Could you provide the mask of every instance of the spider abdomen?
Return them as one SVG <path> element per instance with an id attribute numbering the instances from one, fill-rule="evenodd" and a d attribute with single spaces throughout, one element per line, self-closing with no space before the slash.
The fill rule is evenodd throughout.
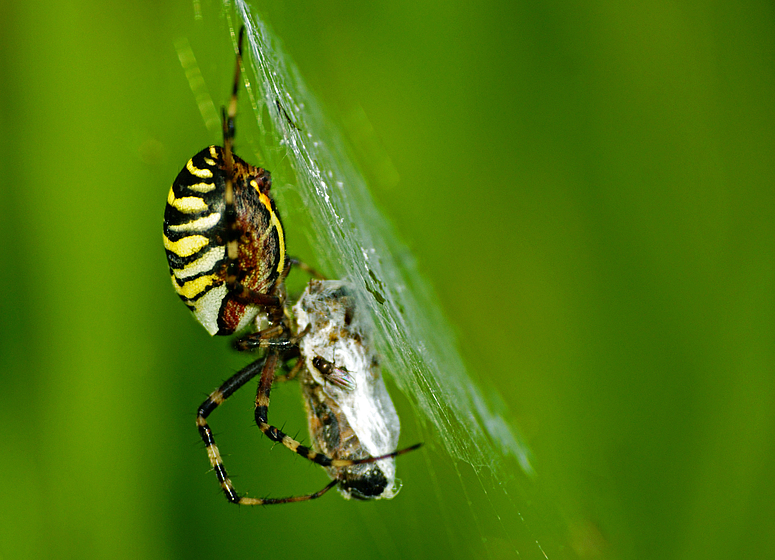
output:
<path id="1" fill-rule="evenodd" d="M 188 161 L 176 178 L 169 192 L 164 216 L 164 242 L 174 289 L 200 322 L 211 335 L 229 335 L 247 326 L 261 310 L 260 306 L 240 299 L 227 282 L 228 255 L 227 244 L 230 238 L 236 238 L 238 255 L 232 270 L 240 287 L 262 295 L 271 293 L 286 264 L 284 231 L 274 203 L 269 194 L 271 180 L 269 171 L 248 164 L 234 154 L 232 168 L 232 181 L 234 217 L 233 225 L 229 226 L 226 201 L 227 165 L 222 147 L 211 146 L 201 151 Z"/>

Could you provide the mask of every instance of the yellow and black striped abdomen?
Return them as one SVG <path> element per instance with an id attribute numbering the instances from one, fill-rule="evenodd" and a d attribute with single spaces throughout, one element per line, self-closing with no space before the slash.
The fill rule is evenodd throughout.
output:
<path id="1" fill-rule="evenodd" d="M 284 235 L 280 220 L 269 194 L 271 182 L 269 171 L 251 166 L 235 156 L 232 169 L 232 184 L 234 196 L 234 226 L 229 226 L 225 199 L 226 173 L 222 147 L 209 146 L 190 159 L 178 175 L 169 192 L 164 216 L 164 242 L 174 289 L 210 334 L 230 334 L 248 325 L 260 310 L 259 306 L 235 299 L 226 281 L 228 240 L 230 230 L 238 234 L 237 281 L 242 286 L 260 294 L 269 294 L 286 263 Z"/>

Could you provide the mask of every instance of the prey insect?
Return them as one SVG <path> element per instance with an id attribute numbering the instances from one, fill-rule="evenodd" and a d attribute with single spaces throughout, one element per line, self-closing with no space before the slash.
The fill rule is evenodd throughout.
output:
<path id="1" fill-rule="evenodd" d="M 239 33 L 235 72 L 228 109 L 222 110 L 223 146 L 209 146 L 191 158 L 178 175 L 170 189 L 165 210 L 163 239 L 174 289 L 196 318 L 211 335 L 229 335 L 249 327 L 254 330 L 235 341 L 235 347 L 241 351 L 259 350 L 263 355 L 234 375 L 209 395 L 197 410 L 196 425 L 221 488 L 230 502 L 245 505 L 279 504 L 317 498 L 335 485 L 336 480 L 314 494 L 285 498 L 263 499 L 240 496 L 228 475 L 207 420 L 208 416 L 231 395 L 254 377 L 259 376 L 255 405 L 255 422 L 265 436 L 325 468 L 343 468 L 376 462 L 401 452 L 386 453 L 384 457 L 358 459 L 332 458 L 302 445 L 268 422 L 268 410 L 270 393 L 277 369 L 291 359 L 299 357 L 299 336 L 289 318 L 284 281 L 293 265 L 311 271 L 309 267 L 286 255 L 285 231 L 270 192 L 271 176 L 269 171 L 246 163 L 234 153 L 235 120 L 242 61 L 243 28 Z"/>
<path id="2" fill-rule="evenodd" d="M 307 409 L 310 435 L 315 447 L 333 459 L 355 460 L 360 461 L 370 457 L 379 457 L 373 462 L 359 462 L 349 465 L 330 465 L 326 470 L 344 497 L 360 499 L 391 499 L 400 491 L 401 483 L 395 476 L 395 456 L 416 449 L 418 445 L 393 453 L 397 446 L 400 432 L 400 422 L 381 375 L 378 359 L 368 340 L 363 318 L 359 312 L 356 298 L 351 286 L 341 281 L 324 281 L 312 280 L 294 308 L 299 329 L 309 329 L 309 333 L 299 343 L 306 368 L 301 370 L 300 379 Z"/>

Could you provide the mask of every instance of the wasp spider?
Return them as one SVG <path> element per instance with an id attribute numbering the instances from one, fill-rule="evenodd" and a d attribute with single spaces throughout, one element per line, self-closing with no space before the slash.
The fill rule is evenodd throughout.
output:
<path id="1" fill-rule="evenodd" d="M 262 356 L 230 378 L 209 396 L 198 409 L 196 423 L 210 461 L 223 491 L 230 502 L 245 505 L 264 505 L 309 500 L 320 496 L 336 484 L 336 480 L 318 492 L 302 496 L 277 499 L 248 498 L 238 494 L 228 475 L 206 419 L 225 400 L 252 378 L 259 376 L 255 410 L 255 421 L 262 432 L 273 441 L 326 468 L 335 469 L 376 462 L 399 454 L 395 452 L 378 457 L 350 458 L 332 458 L 304 446 L 268 423 L 269 396 L 276 370 L 290 359 L 299 357 L 299 339 L 288 317 L 284 281 L 293 265 L 312 270 L 286 255 L 285 235 L 281 220 L 270 194 L 271 178 L 269 170 L 247 164 L 233 152 L 244 27 L 239 34 L 235 73 L 228 109 L 222 110 L 223 146 L 209 146 L 190 159 L 178 175 L 170 189 L 165 210 L 163 239 L 174 289 L 196 318 L 211 335 L 230 335 L 254 324 L 254 331 L 239 338 L 234 345 L 241 351 L 261 350 Z"/>

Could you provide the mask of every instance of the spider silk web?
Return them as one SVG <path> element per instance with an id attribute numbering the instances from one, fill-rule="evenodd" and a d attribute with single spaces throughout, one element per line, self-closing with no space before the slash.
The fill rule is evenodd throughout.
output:
<path id="1" fill-rule="evenodd" d="M 363 294 L 361 306 L 372 322 L 372 337 L 385 372 L 415 407 L 416 421 L 434 443 L 434 456 L 425 458 L 432 477 L 440 455 L 451 463 L 471 509 L 481 501 L 490 512 L 485 516 L 473 512 L 483 540 L 492 521 L 502 523 L 503 514 L 515 514 L 532 540 L 533 550 L 511 550 L 521 557 L 550 558 L 522 513 L 527 485 L 524 481 L 507 489 L 506 481 L 518 478 L 528 481 L 535 475 L 528 449 L 521 439 L 518 430 L 492 405 L 501 401 L 496 393 L 484 391 L 466 369 L 451 328 L 429 283 L 423 278 L 412 255 L 374 203 L 365 180 L 350 157 L 346 139 L 329 120 L 267 24 L 243 0 L 224 1 L 235 48 L 239 26 L 245 24 L 243 75 L 261 135 L 261 162 L 274 173 L 273 193 L 286 223 L 293 214 L 293 237 L 305 236 L 316 265 L 330 278 L 345 279 Z M 197 98 L 209 129 L 214 121 L 221 128 L 214 106 Z M 289 181 L 282 168 L 291 169 L 296 181 L 292 186 L 279 181 Z M 310 258 L 293 247 L 291 255 Z M 234 22 L 229 18 L 232 8 L 237 14 Z M 297 222 L 305 223 L 307 229 L 295 227 Z M 501 527 L 501 533 L 509 533 L 509 527 Z M 443 502 L 444 489 L 437 498 Z M 181 62 L 186 66 L 180 46 Z M 402 424 L 413 420 L 402 418 Z"/>
<path id="2" fill-rule="evenodd" d="M 246 28 L 244 65 L 257 80 L 252 86 L 253 95 L 259 95 L 257 117 L 262 118 L 266 107 L 278 143 L 286 148 L 286 154 L 299 182 L 296 188 L 313 230 L 309 241 L 320 267 L 335 278 L 346 278 L 368 296 L 363 299 L 372 318 L 375 339 L 384 367 L 391 373 L 399 387 L 436 428 L 450 455 L 476 467 L 493 468 L 493 456 L 503 455 L 515 457 L 524 471 L 533 474 L 528 451 L 514 428 L 495 413 L 485 397 L 471 380 L 456 347 L 454 335 L 429 284 L 419 273 L 415 261 L 390 224 L 376 207 L 363 177 L 351 162 L 343 140 L 325 116 L 296 69 L 273 40 L 265 23 L 249 11 L 246 4 L 238 0 L 235 5 Z"/>

